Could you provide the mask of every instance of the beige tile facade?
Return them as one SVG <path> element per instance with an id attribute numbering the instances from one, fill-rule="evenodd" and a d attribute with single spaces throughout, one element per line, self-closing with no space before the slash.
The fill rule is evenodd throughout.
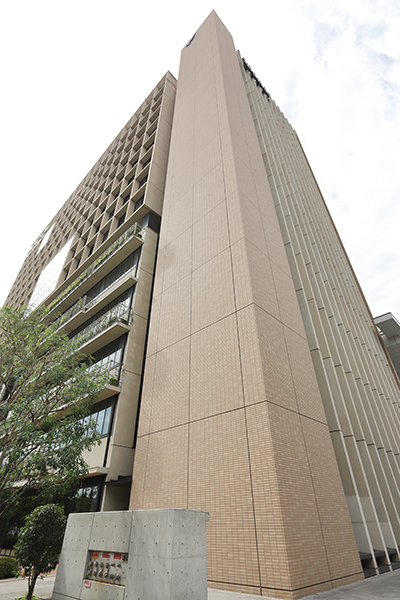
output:
<path id="1" fill-rule="evenodd" d="M 181 507 L 208 511 L 208 575 L 210 587 L 285 598 L 297 598 L 362 577 L 361 566 L 293 281 L 236 53 L 230 35 L 213 12 L 182 52 L 167 178 L 148 348 L 130 508 Z"/>

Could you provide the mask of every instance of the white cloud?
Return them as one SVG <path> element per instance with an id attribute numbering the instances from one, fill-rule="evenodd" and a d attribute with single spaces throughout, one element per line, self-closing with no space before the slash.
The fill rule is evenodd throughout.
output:
<path id="1" fill-rule="evenodd" d="M 283 0 L 279 3 L 262 0 L 236 5 L 224 0 L 189 6 L 177 1 L 139 4 L 124 0 L 111 4 L 102 0 L 70 1 L 67 5 L 44 0 L 4 3 L 0 9 L 3 89 L 1 120 L 2 217 L 3 229 L 0 245 L 3 258 L 1 304 L 32 243 L 167 69 L 178 75 L 179 54 L 182 47 L 214 7 L 232 34 L 236 44 L 296 129 L 374 313 L 392 311 L 400 318 L 400 299 L 395 282 L 399 277 L 400 254 L 397 230 L 400 219 L 400 188 L 397 165 L 400 154 L 400 9 L 396 3 L 385 0 Z"/>

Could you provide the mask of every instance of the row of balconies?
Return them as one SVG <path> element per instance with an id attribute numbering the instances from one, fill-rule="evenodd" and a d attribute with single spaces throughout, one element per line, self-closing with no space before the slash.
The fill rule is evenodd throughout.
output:
<path id="1" fill-rule="evenodd" d="M 48 306 L 52 311 L 56 309 L 62 310 L 73 304 L 88 291 L 95 281 L 99 281 L 103 277 L 143 242 L 144 232 L 141 226 L 137 222 L 118 238 L 84 270 L 55 298 L 50 302 Z"/>

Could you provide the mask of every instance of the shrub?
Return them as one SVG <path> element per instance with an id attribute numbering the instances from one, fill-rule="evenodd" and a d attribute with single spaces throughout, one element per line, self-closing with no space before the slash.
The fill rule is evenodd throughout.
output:
<path id="1" fill-rule="evenodd" d="M 8 578 L 17 577 L 18 575 L 18 565 L 17 560 L 11 557 L 0 557 L 0 579 L 4 579 Z"/>
<path id="2" fill-rule="evenodd" d="M 17 544 L 14 549 L 19 564 L 23 569 L 24 575 L 28 577 L 28 587 L 27 600 L 32 600 L 33 593 L 36 581 L 39 576 L 50 572 L 56 567 L 61 550 L 64 532 L 66 523 L 66 519 L 61 508 L 53 504 L 46 505 L 37 507 L 26 519 L 26 523 L 20 532 Z"/>

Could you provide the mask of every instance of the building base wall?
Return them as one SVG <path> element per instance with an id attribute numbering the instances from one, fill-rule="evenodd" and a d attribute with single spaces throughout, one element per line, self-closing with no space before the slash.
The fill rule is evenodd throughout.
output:
<path id="1" fill-rule="evenodd" d="M 188 600 L 207 600 L 206 524 L 208 520 L 207 513 L 184 510 L 152 510 L 148 511 L 73 514 L 69 516 L 54 587 L 52 600 Z"/>

